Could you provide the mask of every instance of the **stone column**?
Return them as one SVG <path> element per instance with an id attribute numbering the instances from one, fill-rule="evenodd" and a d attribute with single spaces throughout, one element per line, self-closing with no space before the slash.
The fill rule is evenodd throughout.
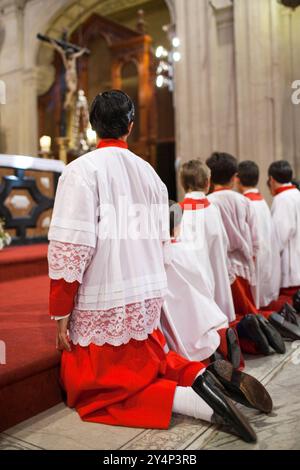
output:
<path id="1" fill-rule="evenodd" d="M 182 162 L 194 158 L 201 158 L 205 160 L 214 150 L 222 150 L 237 153 L 236 79 L 234 45 L 233 6 L 231 0 L 187 0 L 189 1 L 174 0 L 176 15 L 176 29 L 181 41 L 182 60 L 178 64 L 175 72 L 175 95 L 177 155 Z"/>
<path id="2" fill-rule="evenodd" d="M 239 159 L 253 159 L 259 164 L 261 171 L 261 190 L 268 196 L 268 191 L 265 184 L 269 164 L 282 156 L 281 120 L 282 116 L 280 98 L 280 79 L 279 30 L 278 26 L 279 4 L 270 0 L 254 0 L 250 2 L 242 0 L 235 0 L 234 7 L 237 87 L 238 137 Z"/>
<path id="3" fill-rule="evenodd" d="M 237 146 L 236 83 L 235 58 L 234 49 L 233 4 L 230 0 L 190 0 L 186 2 L 175 0 L 176 10 L 176 29 L 182 43 L 182 60 L 176 68 L 176 80 L 175 99 L 176 107 L 178 156 L 185 160 L 192 158 L 201 158 L 206 159 L 212 151 L 222 149 L 236 154 Z"/>
<path id="4" fill-rule="evenodd" d="M 25 0 L 2 0 L 0 16 L 5 29 L 4 41 L 0 53 L 0 79 L 6 83 L 6 104 L 0 107 L 0 118 L 1 132 L 0 152 L 15 154 L 27 154 L 36 156 L 38 148 L 38 139 L 37 124 L 38 120 L 37 95 L 45 84 L 42 67 L 37 67 L 37 54 L 40 44 L 36 38 L 38 32 L 45 33 L 50 18 L 55 15 L 64 5 L 64 0 L 37 0 L 29 2 Z M 53 75 L 53 71 L 49 71 L 45 85 L 50 87 L 49 80 Z"/>
<path id="5" fill-rule="evenodd" d="M 6 85 L 6 104 L 1 106 L 1 118 L 2 136 L 1 143 L 2 147 L 0 151 L 12 153 L 21 153 L 22 131 L 22 78 L 23 56 L 23 3 L 15 0 L 4 2 L 1 12 L 1 17 L 4 28 L 4 42 L 0 54 L 0 79 L 4 81 Z"/>
<path id="6" fill-rule="evenodd" d="M 209 82 L 208 86 L 211 94 L 212 116 L 211 122 L 212 144 L 210 151 L 223 150 L 237 156 L 238 151 L 237 140 L 237 117 L 236 74 L 234 32 L 234 14 L 232 0 L 211 0 L 209 11 L 209 39 L 211 60 L 211 64 Z"/>
<path id="7" fill-rule="evenodd" d="M 276 159 L 288 158 L 300 172 L 300 135 L 298 131 L 300 120 L 300 106 L 291 105 L 291 85 L 293 80 L 300 79 L 300 57 L 298 45 L 300 41 L 300 8 L 295 11 L 280 6 L 278 2 L 273 0 L 191 0 L 185 1 L 173 0 L 177 32 L 181 40 L 182 61 L 176 66 L 175 87 L 177 154 L 182 160 L 201 157 L 206 158 L 213 150 L 222 150 L 235 154 L 240 160 L 253 159 L 258 163 L 261 169 L 261 189 L 268 198 L 268 191 L 265 184 L 269 164 Z"/>
<path id="8" fill-rule="evenodd" d="M 176 87 L 175 95 L 177 140 L 177 154 L 180 159 L 185 160 L 207 156 L 212 148 L 213 138 L 211 130 L 212 108 L 210 88 L 211 54 L 208 31 L 209 5 L 207 1 L 191 0 L 187 1 L 175 0 L 176 14 L 176 29 L 181 41 L 182 60 L 177 66 L 175 71 Z"/>
<path id="9" fill-rule="evenodd" d="M 22 76 L 22 106 L 23 110 L 22 115 L 23 116 L 22 123 L 22 151 L 27 155 L 38 156 L 39 143 L 38 142 L 38 118 L 37 95 L 38 72 L 36 68 L 32 68 L 23 71 Z"/>
<path id="10" fill-rule="evenodd" d="M 281 19 L 280 26 L 281 48 L 282 63 L 281 64 L 281 71 L 283 79 L 282 86 L 282 90 L 281 111 L 283 115 L 282 128 L 281 132 L 283 144 L 283 157 L 291 162 L 295 169 L 298 178 L 300 178 L 300 104 L 297 105 L 292 103 L 291 96 L 293 91 L 291 87 L 293 82 L 300 79 L 300 8 L 293 10 L 287 8 L 281 7 L 280 14 Z"/>

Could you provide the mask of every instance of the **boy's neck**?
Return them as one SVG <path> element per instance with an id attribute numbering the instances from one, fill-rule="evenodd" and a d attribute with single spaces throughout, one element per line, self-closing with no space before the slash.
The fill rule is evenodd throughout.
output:
<path id="1" fill-rule="evenodd" d="M 227 190 L 233 190 L 234 185 L 230 182 L 228 183 L 223 185 L 217 184 L 214 185 L 214 191 Z"/>
<path id="2" fill-rule="evenodd" d="M 271 193 L 273 197 L 277 195 L 280 191 L 283 188 L 288 187 L 292 187 L 293 185 L 293 183 L 292 182 L 288 183 L 280 183 L 274 180 L 273 181 L 273 185 L 271 187 Z"/>
<path id="3" fill-rule="evenodd" d="M 193 193 L 201 193 L 205 195 L 206 195 L 208 191 L 207 190 L 206 188 L 201 188 L 203 189 L 194 189 L 192 190 L 190 189 L 186 191 L 185 192 L 186 195 L 191 195 Z"/>
<path id="4" fill-rule="evenodd" d="M 276 182 L 276 184 L 274 185 L 276 189 L 280 189 L 280 188 L 292 186 L 293 184 L 292 182 L 286 183 L 282 183 Z"/>
<path id="5" fill-rule="evenodd" d="M 244 194 L 246 193 L 255 191 L 256 193 L 258 190 L 259 189 L 255 186 L 242 186 L 241 189 L 242 189 L 242 193 Z"/>

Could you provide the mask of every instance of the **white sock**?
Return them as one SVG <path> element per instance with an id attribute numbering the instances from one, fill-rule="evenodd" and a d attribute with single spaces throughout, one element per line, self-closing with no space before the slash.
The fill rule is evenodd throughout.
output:
<path id="1" fill-rule="evenodd" d="M 172 411 L 176 413 L 203 420 L 210 422 L 214 412 L 212 408 L 199 396 L 194 391 L 191 387 L 183 387 L 177 386 L 175 392 Z"/>

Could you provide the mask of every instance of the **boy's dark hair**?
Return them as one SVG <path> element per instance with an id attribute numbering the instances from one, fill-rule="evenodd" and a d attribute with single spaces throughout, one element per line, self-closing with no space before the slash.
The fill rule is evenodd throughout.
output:
<path id="1" fill-rule="evenodd" d="M 249 161 L 244 161 L 239 164 L 238 167 L 238 176 L 242 185 L 246 187 L 256 187 L 259 181 L 259 175 L 260 173 L 258 165 L 253 161 L 247 160 Z"/>
<path id="2" fill-rule="evenodd" d="M 180 181 L 182 186 L 185 191 L 199 191 L 204 190 L 207 184 L 210 177 L 210 170 L 207 165 L 200 160 L 190 160 L 182 165 L 180 172 Z"/>
<path id="3" fill-rule="evenodd" d="M 171 237 L 174 236 L 174 232 L 176 227 L 180 225 L 182 219 L 183 211 L 180 205 L 174 201 L 173 200 L 169 200 L 169 207 L 170 227 L 170 233 Z"/>
<path id="4" fill-rule="evenodd" d="M 268 171 L 269 177 L 273 177 L 274 180 L 279 183 L 284 184 L 289 183 L 292 181 L 293 177 L 293 171 L 291 166 L 289 162 L 284 160 L 280 160 L 282 161 L 277 161 L 272 163 L 270 166 Z"/>
<path id="5" fill-rule="evenodd" d="M 117 139 L 127 134 L 129 126 L 134 120 L 135 114 L 135 110 L 133 102 L 127 94 L 119 90 L 111 90 L 103 93 L 96 96 L 91 106 L 90 113 L 90 122 L 92 127 L 100 138 L 105 139 L 114 138 L 112 139 Z"/>
<path id="6" fill-rule="evenodd" d="M 217 184 L 224 185 L 230 182 L 232 178 L 238 171 L 238 164 L 237 159 L 233 156 L 226 153 L 214 152 L 211 157 L 207 159 L 206 164 L 211 170 L 211 177 L 213 184 Z"/>

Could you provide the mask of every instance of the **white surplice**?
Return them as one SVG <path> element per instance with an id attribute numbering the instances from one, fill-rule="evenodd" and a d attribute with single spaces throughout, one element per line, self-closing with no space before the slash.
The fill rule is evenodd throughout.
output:
<path id="1" fill-rule="evenodd" d="M 300 286 L 300 193 L 298 189 L 292 188 L 278 194 L 274 197 L 271 210 L 274 227 L 278 239 L 281 258 L 281 287 L 284 288 Z M 289 189 L 289 184 L 285 186 Z"/>
<path id="2" fill-rule="evenodd" d="M 168 289 L 162 313 L 161 325 L 169 347 L 181 355 L 193 361 L 199 361 L 209 358 L 216 350 L 220 343 L 220 337 L 217 330 L 228 327 L 228 320 L 218 307 L 213 298 L 214 292 L 214 282 L 209 260 L 205 263 L 202 248 L 188 241 L 180 241 L 172 244 L 172 262 L 166 267 L 168 282 Z"/>
<path id="3" fill-rule="evenodd" d="M 184 211 L 181 232 L 181 239 L 189 239 L 193 236 L 202 248 L 202 256 L 204 259 L 204 264 L 210 263 L 210 270 L 214 287 L 213 297 L 219 308 L 227 317 L 229 322 L 233 321 L 236 319 L 230 284 L 236 279 L 228 256 L 229 241 L 224 227 L 219 209 L 214 204 L 210 203 L 203 192 L 192 192 L 185 195 L 185 199 L 183 203 L 186 208 Z M 189 210 L 188 201 L 192 202 L 193 210 Z"/>
<path id="4" fill-rule="evenodd" d="M 89 153 L 79 158 L 67 166 L 59 180 L 49 235 L 51 250 L 50 278 L 55 279 L 64 279 L 68 282 L 79 281 L 80 285 L 76 298 L 71 324 L 77 325 L 77 331 L 84 331 L 84 335 L 76 335 L 76 343 L 87 345 L 92 335 L 94 344 L 107 344 L 118 345 L 126 343 L 131 339 L 144 340 L 158 327 L 160 318 L 160 301 L 167 291 L 167 281 L 164 264 L 168 258 L 169 232 L 169 214 L 167 189 L 151 166 L 126 148 L 112 145 Z M 92 256 L 86 251 L 89 246 L 92 250 Z"/>
<path id="5" fill-rule="evenodd" d="M 255 266 L 254 258 L 255 260 L 259 246 L 256 219 L 255 214 L 251 207 L 249 200 L 240 194 L 232 190 L 224 189 L 225 190 L 216 191 L 208 196 L 209 201 L 216 205 L 219 209 L 229 242 L 228 254 L 230 261 L 232 270 L 235 276 L 239 276 L 249 281 L 251 286 L 256 285 Z"/>
<path id="6" fill-rule="evenodd" d="M 251 205 L 256 215 L 259 244 L 256 260 L 256 275 L 257 281 L 256 286 L 252 287 L 253 296 L 257 308 L 268 306 L 273 300 L 277 300 L 279 296 L 281 272 L 279 247 L 276 235 L 274 229 L 270 210 L 268 205 L 263 198 L 251 198 L 251 194 L 260 196 L 258 189 L 254 188 L 244 192 L 244 196 L 248 197 Z"/>

